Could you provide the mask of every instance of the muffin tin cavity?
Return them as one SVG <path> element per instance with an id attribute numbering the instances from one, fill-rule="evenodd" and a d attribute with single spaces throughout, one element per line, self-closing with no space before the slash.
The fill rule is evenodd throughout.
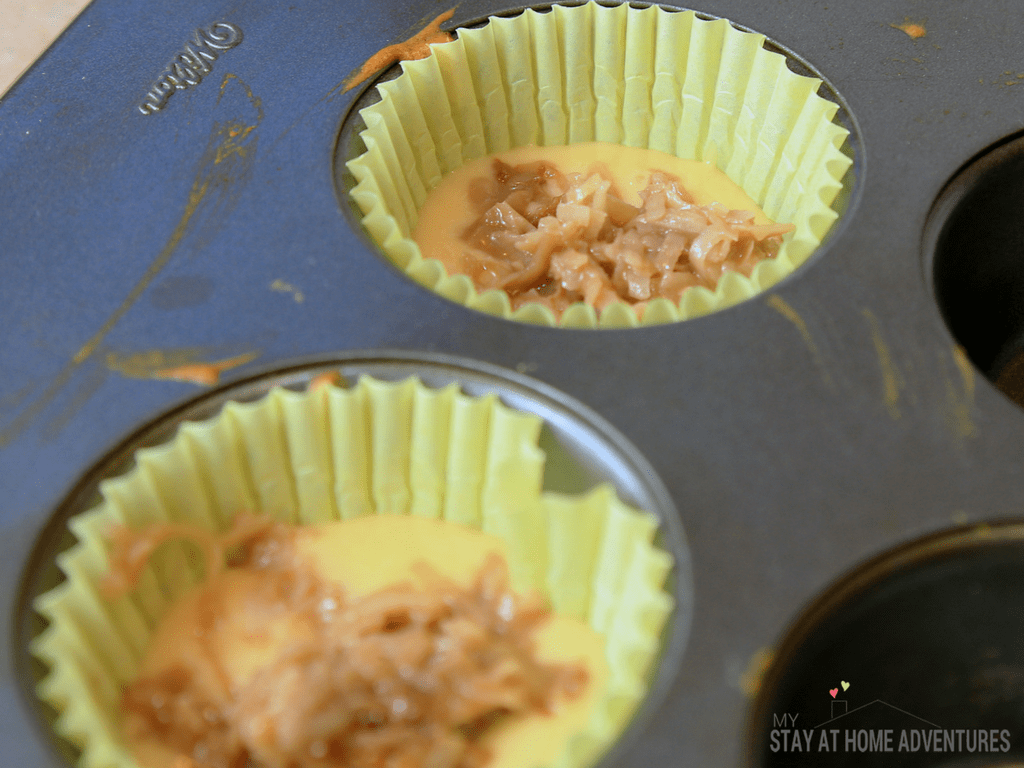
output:
<path id="1" fill-rule="evenodd" d="M 979 369 L 1019 404 L 1024 404 L 1024 228 L 1024 138 L 1018 134 L 970 161 L 946 186 L 932 210 L 926 230 L 925 246 L 935 296 L 949 330 Z"/>
<path id="2" fill-rule="evenodd" d="M 493 366 L 440 355 L 397 353 L 374 355 L 352 353 L 277 370 L 217 389 L 161 416 L 131 435 L 89 470 L 65 498 L 36 543 L 23 574 L 15 620 L 15 652 L 18 683 L 26 705 L 37 715 L 36 722 L 53 747 L 55 758 L 70 766 L 77 760 L 75 747 L 59 738 L 54 724 L 57 713 L 35 696 L 41 680 L 50 697 L 69 686 L 79 693 L 69 699 L 101 697 L 116 683 L 103 675 L 94 680 L 77 679 L 78 664 L 65 665 L 57 683 L 32 652 L 51 658 L 55 647 L 75 656 L 78 633 L 69 651 L 51 630 L 44 642 L 45 621 L 34 609 L 38 608 L 50 616 L 71 612 L 71 626 L 80 627 L 86 644 L 113 609 L 95 605 L 95 589 L 86 588 L 88 606 L 49 593 L 44 601 L 39 598 L 61 583 L 80 591 L 82 567 L 88 572 L 86 551 L 93 547 L 100 521 L 82 513 L 93 508 L 103 496 L 131 520 L 138 506 L 144 518 L 178 520 L 178 507 L 187 502 L 190 508 L 210 504 L 203 516 L 218 519 L 224 509 L 223 494 L 226 487 L 241 487 L 234 479 L 234 466 L 248 465 L 250 491 L 256 497 L 255 509 L 271 508 L 266 499 L 281 495 L 280 484 L 275 484 L 273 467 L 258 471 L 264 456 L 275 455 L 278 431 L 287 457 L 285 474 L 294 477 L 292 493 L 299 504 L 295 513 L 305 520 L 316 506 L 306 503 L 328 491 L 328 484 L 298 468 L 316 463 L 318 426 L 307 419 L 328 405 L 329 423 L 338 435 L 341 402 L 359 403 L 348 395 L 372 377 L 376 382 L 366 396 L 367 419 L 383 425 L 372 429 L 371 445 L 364 450 L 344 447 L 361 441 L 347 441 L 328 451 L 351 450 L 355 458 L 344 467 L 358 466 L 361 454 L 390 467 L 392 454 L 415 453 L 416 449 L 379 437 L 403 432 L 402 423 L 408 423 L 421 449 L 434 444 L 424 436 L 445 433 L 447 442 L 435 449 L 462 466 L 462 456 L 486 455 L 486 473 L 481 480 L 480 500 L 492 493 L 496 506 L 516 506 L 517 514 L 504 509 L 494 520 L 496 525 L 509 527 L 512 542 L 531 525 L 533 510 L 529 488 L 543 461 L 543 491 L 555 493 L 587 494 L 586 500 L 559 495 L 543 507 L 583 536 L 578 520 L 590 519 L 593 509 L 610 509 L 613 517 L 625 511 L 617 501 L 597 501 L 614 495 L 632 507 L 653 513 L 658 525 L 650 562 L 615 586 L 641 597 L 646 591 L 640 584 L 668 563 L 667 552 L 673 560 L 664 592 L 650 592 L 654 600 L 638 597 L 636 617 L 625 623 L 616 618 L 617 626 L 632 627 L 618 644 L 635 655 L 645 648 L 654 654 L 647 685 L 630 690 L 647 690 L 628 729 L 610 750 L 609 760 L 628 751 L 676 677 L 689 630 L 693 592 L 689 553 L 678 515 L 667 492 L 646 460 L 616 431 L 589 409 L 547 386 Z M 332 391 L 322 406 L 299 396 L 317 376 L 339 373 L 341 391 Z M 653 613 L 670 609 L 660 637 L 647 637 L 642 648 L 631 645 L 644 637 L 635 627 L 650 623 Z M 372 495 L 379 513 L 382 498 L 388 503 L 403 496 L 398 488 L 377 482 L 380 475 L 373 470 Z M 61 716 L 73 734 L 86 717 L 79 705 L 66 709 Z M 478 434 L 475 424 L 482 422 L 487 444 L 475 451 L 457 436 Z M 414 459 L 409 459 L 409 484 L 414 507 L 424 495 L 425 480 L 412 480 Z M 409 395 L 411 423 L 399 418 L 387 403 L 401 401 Z M 108 648 L 80 667 L 95 676 L 103 667 Z M 472 478 L 459 472 L 455 483 L 442 487 L 454 498 Z M 137 632 L 123 625 L 114 633 L 128 646 L 134 646 Z M 164 601 L 175 594 L 174 577 L 159 577 Z M 207 476 L 205 466 L 211 456 L 223 463 L 224 472 Z M 631 513 L 622 518 L 633 536 L 642 521 Z M 563 556 L 551 545 L 547 579 Z M 451 427 L 438 427 L 446 411 L 441 402 L 451 402 Z M 142 500 L 151 496 L 157 501 L 159 512 L 148 511 Z M 139 596 L 144 615 L 152 614 L 150 598 Z M 76 546 L 67 524 L 72 517 L 76 536 L 84 543 Z M 531 434 L 545 455 L 541 457 L 525 438 Z M 238 446 L 228 451 L 211 453 L 215 444 Z M 180 478 L 167 472 L 173 465 L 184 468 Z M 641 525 L 649 534 L 655 524 L 649 519 Z M 201 489 L 193 503 L 189 485 Z M 495 396 L 507 409 L 491 403 L 487 396 Z M 614 712 L 627 712 L 615 698 Z M 615 494 L 595 488 L 599 485 L 611 486 Z M 337 468 L 343 460 L 334 455 L 330 462 Z M 293 445 L 294 434 L 309 437 Z M 521 451 L 524 460 L 513 462 L 511 457 Z M 377 452 L 380 445 L 388 445 L 387 455 Z M 575 549 L 567 555 L 574 563 L 578 560 Z M 285 421 L 275 427 L 275 412 Z M 541 566 L 526 560 L 526 570 Z M 451 401 L 453 386 L 468 398 L 456 393 Z M 538 417 L 538 424 L 520 414 Z M 636 563 L 648 563 L 646 553 Z M 98 759 L 95 746 L 89 759 Z"/>
<path id="3" fill-rule="evenodd" d="M 1024 753 L 1024 642 L 1024 524 L 1006 522 L 938 534 L 885 553 L 844 577 L 802 614 L 782 641 L 760 687 L 749 724 L 749 765 L 765 768 L 788 766 L 852 766 L 962 767 L 1018 764 Z"/>
<path id="4" fill-rule="evenodd" d="M 342 123 L 334 157 L 336 190 L 344 213 L 385 256 L 412 280 L 464 306 L 522 322 L 576 328 L 624 328 L 683 320 L 734 305 L 775 284 L 803 265 L 828 237 L 854 197 L 861 168 L 861 141 L 854 119 L 840 97 L 810 64 L 762 35 L 710 16 L 660 7 L 583 5 L 513 8 L 493 18 L 461 21 L 456 41 L 434 47 L 432 57 L 394 67 L 355 101 Z M 465 275 L 448 275 L 439 261 L 423 258 L 411 235 L 424 201 L 443 176 L 475 158 L 525 145 L 551 146 L 597 141 L 654 149 L 686 159 L 712 162 L 746 192 L 774 221 L 794 224 L 777 257 L 760 262 L 749 276 L 726 269 L 714 290 L 695 285 L 684 292 L 679 302 L 651 298 L 641 316 L 622 300 L 600 310 L 579 301 L 559 317 L 538 303 L 513 308 L 505 291 L 479 290 Z"/>

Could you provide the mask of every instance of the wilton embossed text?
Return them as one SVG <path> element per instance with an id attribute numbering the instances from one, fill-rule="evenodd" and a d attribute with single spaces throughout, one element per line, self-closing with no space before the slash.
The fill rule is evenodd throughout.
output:
<path id="1" fill-rule="evenodd" d="M 205 29 L 200 29 L 196 31 L 191 42 L 176 56 L 150 90 L 138 108 L 145 116 L 162 109 L 173 93 L 199 84 L 205 75 L 211 71 L 213 62 L 218 58 L 219 54 L 236 46 L 242 42 L 243 34 L 241 28 L 226 22 L 218 22 Z"/>

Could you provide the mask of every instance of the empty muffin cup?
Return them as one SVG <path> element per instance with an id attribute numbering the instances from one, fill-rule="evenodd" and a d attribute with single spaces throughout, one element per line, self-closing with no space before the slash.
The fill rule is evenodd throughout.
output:
<path id="1" fill-rule="evenodd" d="M 578 6 L 554 6 L 544 13 L 529 9 L 513 17 L 492 17 L 481 27 L 460 29 L 456 41 L 433 45 L 429 58 L 402 63 L 402 75 L 378 86 L 381 101 L 362 110 L 364 153 L 347 163 L 356 183 L 350 194 L 362 212 L 364 228 L 389 259 L 415 281 L 467 307 L 519 321 L 570 328 L 629 327 L 688 319 L 735 304 L 778 282 L 808 259 L 839 215 L 832 208 L 852 161 L 842 149 L 849 131 L 833 122 L 838 105 L 817 95 L 821 80 L 790 72 L 784 56 L 766 49 L 763 35 L 741 31 L 725 20 L 651 7 L 605 6 L 592 2 Z M 629 304 L 618 300 L 598 312 L 587 303 L 574 304 L 558 317 L 545 306 L 528 304 L 513 310 L 507 292 L 493 289 L 480 292 L 466 275 L 448 274 L 439 260 L 424 259 L 412 235 L 427 195 L 446 174 L 477 158 L 518 147 L 564 145 L 595 141 L 656 150 L 681 158 L 714 163 L 774 221 L 793 224 L 776 257 L 759 262 L 750 276 L 726 270 L 713 291 L 699 285 L 686 290 L 677 304 L 661 297 L 649 302 L 640 319 Z"/>
<path id="2" fill-rule="evenodd" d="M 800 616 L 781 643 L 760 688 L 751 716 L 749 765 L 764 768 L 795 766 L 871 768 L 896 765 L 915 768 L 1019 765 L 1024 757 L 1024 643 L 1024 529 L 1019 522 L 1002 522 L 943 532 L 884 553 L 839 580 Z"/>
<path id="3" fill-rule="evenodd" d="M 608 683 L 585 729 L 571 738 L 552 766 L 589 766 L 612 745 L 649 689 L 651 668 L 662 653 L 662 633 L 675 603 L 664 587 L 675 558 L 654 542 L 659 527 L 657 517 L 624 504 L 606 482 L 580 495 L 543 491 L 545 455 L 538 445 L 544 423 L 538 416 L 506 407 L 494 393 L 469 397 L 454 383 L 432 389 L 415 377 L 386 382 L 364 374 L 356 383 L 295 390 L 277 386 L 252 402 L 229 401 L 210 419 L 181 422 L 168 440 L 133 452 L 128 472 L 100 481 L 98 504 L 68 521 L 77 543 L 56 558 L 64 582 L 35 599 L 35 608 L 49 623 L 30 648 L 48 669 L 37 693 L 57 711 L 54 730 L 81 750 L 79 766 L 137 766 L 120 730 L 122 688 L 139 673 L 141 659 L 162 615 L 205 576 L 194 550 L 179 541 L 162 544 L 145 567 L 134 592 L 109 601 L 102 596 L 99 583 L 111 568 L 110 530 L 119 524 L 135 530 L 153 523 L 182 523 L 217 532 L 227 530 L 238 512 L 245 510 L 293 524 L 310 525 L 370 515 L 405 515 L 446 520 L 494 534 L 504 542 L 514 588 L 539 592 L 556 613 L 581 619 L 605 638 Z"/>
<path id="4" fill-rule="evenodd" d="M 951 333 L 980 371 L 1019 405 L 1024 406 L 1024 266 L 1021 255 L 1024 238 L 1024 222 L 1018 213 L 1024 201 L 1024 138 L 1018 135 L 997 144 L 970 161 L 949 181 L 935 203 L 926 227 L 925 246 L 935 298 Z"/>

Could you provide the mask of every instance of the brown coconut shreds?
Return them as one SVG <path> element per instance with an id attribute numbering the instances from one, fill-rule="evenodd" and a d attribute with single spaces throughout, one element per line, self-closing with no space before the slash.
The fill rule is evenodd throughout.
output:
<path id="1" fill-rule="evenodd" d="M 661 296 L 677 304 L 688 287 L 703 286 L 713 290 L 726 269 L 749 276 L 758 262 L 777 255 L 784 234 L 795 229 L 791 224 L 756 225 L 752 211 L 729 210 L 719 204 L 697 205 L 675 177 L 663 172 L 653 172 L 639 208 L 626 203 L 610 179 L 610 173 L 599 165 L 588 174 L 564 174 L 552 163 L 538 162 L 512 166 L 495 159 L 492 176 L 476 179 L 470 189 L 470 203 L 480 215 L 461 235 L 469 247 L 463 258 L 464 271 L 480 290 L 499 288 L 508 292 L 514 309 L 529 303 L 541 303 L 559 315 L 573 303 L 584 301 L 599 310 L 618 300 L 632 305 L 640 317 L 648 301 Z"/>
<path id="2" fill-rule="evenodd" d="M 220 534 L 191 524 L 179 523 L 155 523 L 141 530 L 134 530 L 122 525 L 114 525 L 107 534 L 111 544 L 109 570 L 100 583 L 101 591 L 106 599 L 114 599 L 134 589 L 142 572 L 153 553 L 164 542 L 175 540 L 187 540 L 202 549 L 205 578 L 211 579 L 220 573 L 230 550 L 240 547 L 245 551 L 249 545 L 263 541 L 280 541 L 285 527 L 269 518 L 242 512 L 236 516 L 230 529 Z M 272 529 L 276 529 L 277 536 L 265 535 Z"/>
<path id="3" fill-rule="evenodd" d="M 323 580 L 280 554 L 291 550 L 285 526 L 264 529 L 261 540 L 249 541 L 244 567 L 260 570 L 267 580 L 248 605 L 256 620 L 287 610 L 303 616 L 315 629 L 313 638 L 297 639 L 237 690 L 226 684 L 220 693 L 200 689 L 190 668 L 174 667 L 135 681 L 124 690 L 122 701 L 129 738 L 155 739 L 179 754 L 175 768 L 484 768 L 491 757 L 481 740 L 493 725 L 512 715 L 549 711 L 557 698 L 576 697 L 588 683 L 588 672 L 583 664 L 549 665 L 536 660 L 533 635 L 549 614 L 511 591 L 506 561 L 494 554 L 487 559 L 470 587 L 462 587 L 423 566 L 424 589 L 401 583 L 357 599 L 347 598 L 341 586 Z"/>

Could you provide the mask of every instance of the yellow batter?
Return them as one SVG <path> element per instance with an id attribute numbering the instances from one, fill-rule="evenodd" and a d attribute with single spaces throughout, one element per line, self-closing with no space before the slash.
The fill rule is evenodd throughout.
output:
<path id="1" fill-rule="evenodd" d="M 262 577 L 258 571 L 241 569 L 225 571 L 178 602 L 166 616 L 152 638 L 142 669 L 143 677 L 182 664 L 194 670 L 196 682 L 207 692 L 240 687 L 261 667 L 273 660 L 288 643 L 313 633 L 309 618 L 284 611 L 268 619 L 264 610 L 255 617 L 247 607 Z M 401 581 L 416 583 L 423 581 L 414 566 L 421 562 L 463 586 L 469 587 L 491 551 L 506 556 L 504 543 L 495 536 L 446 522 L 407 516 L 369 516 L 338 523 L 298 529 L 295 541 L 296 556 L 313 564 L 319 578 L 340 582 L 354 599 Z M 573 733 L 582 731 L 605 685 L 607 674 L 602 638 L 580 621 L 552 615 L 535 636 L 538 660 L 548 663 L 583 663 L 589 671 L 589 682 L 580 696 L 558 703 L 552 715 L 532 715 L 507 719 L 488 732 L 484 742 L 495 754 L 488 768 L 540 768 L 552 763 Z M 173 765 L 173 755 L 159 744 L 133 744 L 138 759 L 151 768 L 164 768 Z M 219 664 L 208 663 L 212 652 Z"/>
<path id="2" fill-rule="evenodd" d="M 773 223 L 740 187 L 709 162 L 682 159 L 659 151 L 600 142 L 590 142 L 564 146 L 524 146 L 471 161 L 447 175 L 429 195 L 421 210 L 413 236 L 425 257 L 438 259 L 447 266 L 450 275 L 457 270 L 452 254 L 461 254 L 466 247 L 460 236 L 478 215 L 468 203 L 472 181 L 490 175 L 494 158 L 513 165 L 543 161 L 552 163 L 563 173 L 591 173 L 598 167 L 611 178 L 626 202 L 638 207 L 641 203 L 640 192 L 647 187 L 652 172 L 659 171 L 675 176 L 700 206 L 716 202 L 731 210 L 754 211 L 756 224 Z"/>

